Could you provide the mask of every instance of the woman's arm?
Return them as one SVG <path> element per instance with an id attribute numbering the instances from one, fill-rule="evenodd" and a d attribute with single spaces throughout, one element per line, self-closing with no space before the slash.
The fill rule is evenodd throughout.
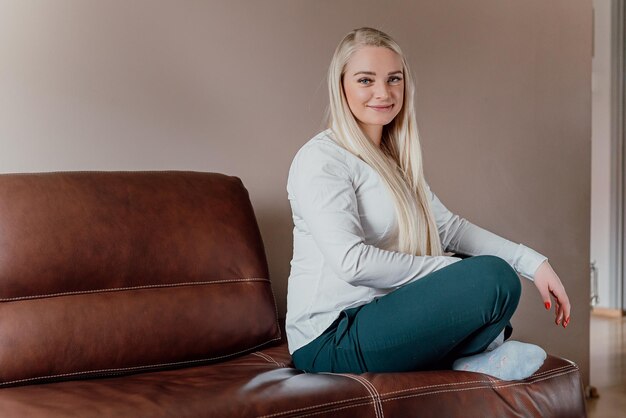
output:
<path id="1" fill-rule="evenodd" d="M 557 325 L 561 324 L 565 327 L 569 324 L 571 306 L 566 292 L 559 278 L 550 265 L 546 257 L 527 247 L 515 243 L 477 226 L 451 212 L 444 206 L 433 192 L 428 189 L 431 199 L 431 203 L 444 249 L 469 255 L 489 254 L 498 256 L 506 260 L 516 271 L 529 279 L 533 280 L 543 300 L 545 308 L 550 310 L 551 304 L 550 295 L 555 299 L 555 321 Z"/>
<path id="2" fill-rule="evenodd" d="M 416 256 L 399 252 L 385 250 L 365 243 L 363 229 L 360 221 L 355 190 L 352 181 L 350 170 L 341 151 L 333 144 L 317 143 L 304 146 L 296 155 L 289 171 L 288 187 L 294 218 L 299 217 L 304 222 L 299 233 L 310 234 L 326 262 L 339 278 L 351 284 L 384 289 L 394 288 L 415 280 L 459 260 L 458 258 L 443 256 Z"/>
<path id="3" fill-rule="evenodd" d="M 446 208 L 427 185 L 427 192 L 430 196 L 430 202 L 444 251 L 450 251 L 472 256 L 479 255 L 495 255 L 507 261 L 518 273 L 532 281 L 538 268 L 547 258 L 543 255 L 526 246 L 511 241 L 480 227 L 453 213 Z"/>

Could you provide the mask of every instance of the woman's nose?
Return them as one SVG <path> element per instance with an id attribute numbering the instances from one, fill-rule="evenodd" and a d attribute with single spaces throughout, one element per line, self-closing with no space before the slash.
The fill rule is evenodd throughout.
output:
<path id="1" fill-rule="evenodd" d="M 375 91 L 375 94 L 376 98 L 385 99 L 389 96 L 388 87 L 385 83 L 378 85 Z"/>

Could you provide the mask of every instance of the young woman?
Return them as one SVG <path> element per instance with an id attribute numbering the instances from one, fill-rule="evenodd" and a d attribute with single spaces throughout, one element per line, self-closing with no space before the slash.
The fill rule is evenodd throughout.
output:
<path id="1" fill-rule="evenodd" d="M 311 139 L 297 152 L 289 171 L 287 189 L 293 216 L 294 249 L 288 288 L 286 328 L 290 352 L 297 368 L 313 372 L 384 372 L 450 368 L 480 372 L 507 380 L 526 378 L 539 368 L 547 355 L 539 346 L 507 340 L 511 332 L 509 322 L 519 302 L 521 287 L 518 273 L 534 281 L 548 310 L 553 297 L 557 325 L 567 326 L 570 320 L 570 304 L 564 287 L 544 256 L 521 244 L 516 244 L 485 230 L 450 212 L 430 189 L 424 178 L 414 106 L 414 82 L 401 48 L 387 34 L 372 28 L 359 28 L 348 33 L 336 48 L 328 73 L 330 112 L 328 128 Z M 463 260 L 443 251 L 470 255 Z"/>

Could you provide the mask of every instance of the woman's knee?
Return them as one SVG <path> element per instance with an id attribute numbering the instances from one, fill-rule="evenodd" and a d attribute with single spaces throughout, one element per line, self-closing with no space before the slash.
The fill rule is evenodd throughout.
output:
<path id="1" fill-rule="evenodd" d="M 476 262 L 480 264 L 481 278 L 486 284 L 504 291 L 517 301 L 521 295 L 521 283 L 516 271 L 503 259 L 497 256 L 485 255 L 472 257 Z"/>

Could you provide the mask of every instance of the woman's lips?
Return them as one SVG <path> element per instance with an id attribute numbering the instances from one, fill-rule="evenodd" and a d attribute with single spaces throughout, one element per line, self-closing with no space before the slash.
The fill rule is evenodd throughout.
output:
<path id="1" fill-rule="evenodd" d="M 368 106 L 373 110 L 374 110 L 378 112 L 388 112 L 393 107 L 393 103 L 392 105 L 386 106 Z"/>

